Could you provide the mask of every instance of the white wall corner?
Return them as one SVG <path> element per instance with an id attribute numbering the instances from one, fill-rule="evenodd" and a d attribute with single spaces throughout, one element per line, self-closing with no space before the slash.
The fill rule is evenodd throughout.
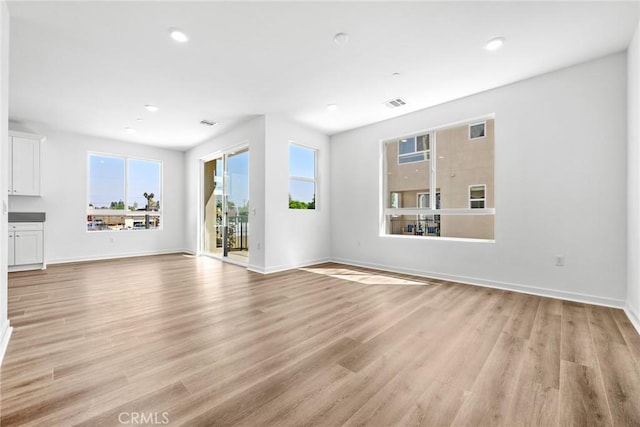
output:
<path id="1" fill-rule="evenodd" d="M 625 312 L 640 334 L 640 316 L 638 308 L 640 304 L 640 23 L 639 23 L 629 45 L 627 53 L 627 288 Z"/>
<path id="2" fill-rule="evenodd" d="M 624 308 L 625 312 L 630 321 L 633 325 L 638 333 L 639 335 L 640 333 L 640 310 L 632 306 L 631 306 L 628 302 Z"/>
<path id="3" fill-rule="evenodd" d="M 13 329 L 10 324 L 7 320 L 0 330 L 0 364 L 1 366 L 8 346 L 11 334 Z"/>

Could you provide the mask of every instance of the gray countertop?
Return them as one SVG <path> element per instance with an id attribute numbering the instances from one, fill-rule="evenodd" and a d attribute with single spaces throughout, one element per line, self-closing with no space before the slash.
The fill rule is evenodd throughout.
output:
<path id="1" fill-rule="evenodd" d="M 45 222 L 46 216 L 46 212 L 8 212 L 8 222 Z"/>

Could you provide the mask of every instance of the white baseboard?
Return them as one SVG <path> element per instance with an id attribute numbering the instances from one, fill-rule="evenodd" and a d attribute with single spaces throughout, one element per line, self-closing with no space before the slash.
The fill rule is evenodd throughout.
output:
<path id="1" fill-rule="evenodd" d="M 0 328 L 0 365 L 1 365 L 9 343 L 10 337 L 14 328 L 10 327 L 10 322 L 7 320 L 5 324 Z"/>
<path id="2" fill-rule="evenodd" d="M 47 265 L 62 264 L 79 262 L 96 261 L 114 259 L 148 256 L 169 254 L 190 253 L 189 251 L 182 249 L 176 249 L 172 250 L 151 251 L 143 252 L 123 253 L 98 256 L 77 257 L 64 259 L 47 260 Z"/>
<path id="3" fill-rule="evenodd" d="M 627 302 L 626 307 L 625 305 L 624 310 L 627 316 L 632 324 L 635 328 L 639 335 L 640 333 L 640 311 Z"/>
<path id="4" fill-rule="evenodd" d="M 392 272 L 407 274 L 428 278 L 439 279 L 471 285 L 480 286 L 510 291 L 577 302 L 616 308 L 625 308 L 625 301 L 584 294 L 575 293 L 535 287 L 527 285 L 516 284 L 480 279 L 469 277 L 430 272 L 413 269 L 397 267 L 374 263 L 365 263 L 353 260 L 338 258 L 332 258 L 333 262 L 349 265 L 377 269 Z"/>
<path id="5" fill-rule="evenodd" d="M 270 274 L 290 270 L 309 266 L 317 264 L 325 263 L 331 261 L 330 258 L 321 258 L 319 259 L 309 260 L 303 261 L 293 264 L 276 266 L 268 267 L 263 267 L 252 265 L 248 265 L 247 269 L 251 271 L 263 274 Z"/>

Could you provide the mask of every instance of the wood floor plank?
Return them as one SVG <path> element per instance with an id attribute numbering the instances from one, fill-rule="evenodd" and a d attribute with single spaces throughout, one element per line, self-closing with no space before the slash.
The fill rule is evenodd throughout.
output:
<path id="1" fill-rule="evenodd" d="M 14 331 L 0 371 L 0 426 L 122 425 L 119 414 L 132 412 L 167 417 L 170 425 L 309 426 L 337 426 L 468 425 L 489 426 L 640 425 L 640 338 L 622 311 L 499 290 L 331 263 L 266 275 L 211 259 L 178 254 L 163 255 L 51 266 L 45 270 L 9 274 L 9 311 Z"/>
<path id="2" fill-rule="evenodd" d="M 587 311 L 590 327 L 597 354 L 599 366 L 607 396 L 610 411 L 615 425 L 640 425 L 640 371 L 632 355 L 629 351 L 613 317 L 609 309 L 605 307 L 588 306 Z"/>
<path id="3" fill-rule="evenodd" d="M 567 361 L 586 366 L 597 368 L 597 358 L 584 304 L 566 301 L 562 302 L 562 338 L 561 359 Z"/>
<path id="4" fill-rule="evenodd" d="M 509 425 L 509 411 L 519 391 L 517 386 L 526 355 L 527 343 L 525 339 L 503 332 L 498 339 L 490 356 L 480 373 L 477 379 L 452 423 L 453 426 Z M 519 327 L 517 331 L 523 331 Z"/>
<path id="5" fill-rule="evenodd" d="M 560 410 L 560 426 L 574 427 L 591 426 L 609 426 L 613 425 L 601 377 L 595 368 L 590 367 L 563 360 L 561 364 L 561 380 L 560 389 L 561 393 Z"/>

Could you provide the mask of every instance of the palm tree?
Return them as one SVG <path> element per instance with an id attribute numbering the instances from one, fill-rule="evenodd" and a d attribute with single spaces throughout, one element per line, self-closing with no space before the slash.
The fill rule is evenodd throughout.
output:
<path id="1" fill-rule="evenodd" d="M 152 200 L 154 197 L 154 193 L 149 193 L 145 192 L 143 195 L 147 200 L 146 210 L 147 212 L 149 211 L 151 206 Z M 148 229 L 150 228 L 149 215 L 148 213 L 145 216 L 145 228 Z"/>

